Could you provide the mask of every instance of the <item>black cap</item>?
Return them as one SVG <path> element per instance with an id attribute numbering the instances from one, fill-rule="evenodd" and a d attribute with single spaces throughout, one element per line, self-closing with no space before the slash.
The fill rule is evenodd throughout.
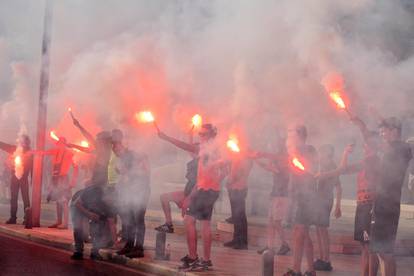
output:
<path id="1" fill-rule="evenodd" d="M 401 131 L 402 127 L 402 123 L 401 122 L 398 118 L 394 117 L 391 117 L 384 119 L 380 122 L 379 127 L 381 128 L 383 127 L 389 129 L 396 129 Z"/>

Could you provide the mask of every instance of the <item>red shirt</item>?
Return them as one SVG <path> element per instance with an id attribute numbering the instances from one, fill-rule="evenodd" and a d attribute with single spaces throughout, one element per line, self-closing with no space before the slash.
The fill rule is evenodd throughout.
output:
<path id="1" fill-rule="evenodd" d="M 54 169 L 53 174 L 56 176 L 64 176 L 68 175 L 71 167 L 73 163 L 73 158 L 74 154 L 73 154 L 72 150 L 65 148 L 61 148 L 57 147 L 44 152 L 48 155 L 53 155 L 52 163 L 53 171 Z"/>
<path id="2" fill-rule="evenodd" d="M 198 169 L 197 182 L 197 188 L 200 190 L 204 190 L 206 191 L 211 190 L 216 191 L 220 191 L 221 181 L 223 180 L 224 176 L 222 168 L 217 162 L 219 160 L 219 156 L 218 149 L 210 144 L 205 145 L 200 145 Z"/>

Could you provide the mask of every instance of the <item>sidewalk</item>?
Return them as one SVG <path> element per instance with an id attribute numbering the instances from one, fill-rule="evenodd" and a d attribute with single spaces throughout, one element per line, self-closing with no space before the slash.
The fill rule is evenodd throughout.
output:
<path id="1" fill-rule="evenodd" d="M 224 248 L 218 240 L 218 232 L 214 233 L 216 240 L 213 245 L 212 254 L 212 259 L 214 266 L 213 270 L 201 273 L 186 273 L 178 271 L 179 259 L 187 253 L 186 245 L 182 227 L 179 223 L 177 226 L 177 233 L 167 235 L 167 243 L 170 244 L 170 249 L 171 261 L 162 261 L 154 260 L 155 231 L 153 229 L 159 222 L 160 218 L 155 214 L 159 211 L 150 211 L 146 219 L 147 231 L 145 244 L 146 252 L 146 257 L 142 259 L 129 259 L 117 255 L 111 250 L 103 250 L 101 253 L 107 261 L 116 262 L 141 271 L 158 275 L 202 275 L 245 276 L 260 275 L 261 267 L 261 256 L 256 253 L 256 248 L 240 251 Z M 44 228 L 24 229 L 22 225 L 8 225 L 0 224 L 0 232 L 4 233 L 50 246 L 72 251 L 73 238 L 71 230 L 60 230 Z M 333 254 L 332 261 L 334 267 L 334 271 L 327 273 L 317 273 L 320 275 L 357 276 L 359 267 L 359 256 L 355 255 L 351 255 Z M 398 260 L 398 275 L 410 275 L 414 268 L 413 257 L 400 257 Z M 290 256 L 284 256 L 275 258 L 275 275 L 282 275 L 290 265 L 291 260 Z M 49 225 L 52 221 L 49 219 L 43 219 L 41 225 Z M 91 245 L 87 245 L 85 254 L 89 254 Z M 202 246 L 199 242 L 199 252 L 202 252 Z M 7 218 L 2 216 L 0 219 L 2 222 Z M 175 218 L 180 217 L 176 213 Z"/>

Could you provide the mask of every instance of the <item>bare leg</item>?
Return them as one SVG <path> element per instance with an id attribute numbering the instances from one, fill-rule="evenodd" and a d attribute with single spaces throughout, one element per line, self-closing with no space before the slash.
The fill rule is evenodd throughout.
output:
<path id="1" fill-rule="evenodd" d="M 313 267 L 314 259 L 314 250 L 312 241 L 309 234 L 309 227 L 305 227 L 305 251 L 307 263 L 307 271 L 314 271 L 314 265 Z"/>
<path id="2" fill-rule="evenodd" d="M 384 263 L 384 267 L 383 276 L 396 276 L 396 264 L 394 256 L 391 254 L 381 254 L 380 257 L 383 261 Z"/>
<path id="3" fill-rule="evenodd" d="M 324 260 L 323 248 L 322 235 L 320 227 L 316 227 L 316 231 L 317 241 L 319 253 L 319 258 L 320 260 Z"/>
<path id="4" fill-rule="evenodd" d="M 280 220 L 278 220 L 274 222 L 274 228 L 277 233 L 279 236 L 280 241 L 281 245 L 287 245 L 287 242 L 285 236 L 285 232 L 282 226 L 282 221 Z"/>
<path id="5" fill-rule="evenodd" d="M 211 247 L 212 241 L 211 232 L 210 221 L 204 220 L 200 223 L 202 223 L 202 229 L 203 247 L 204 259 L 205 261 L 209 261 L 210 260 L 211 252 Z"/>
<path id="6" fill-rule="evenodd" d="M 267 229 L 267 247 L 271 249 L 275 247 L 275 234 L 276 230 L 275 229 L 274 220 L 270 218 L 269 219 Z"/>
<path id="7" fill-rule="evenodd" d="M 69 210 L 68 203 L 69 202 L 65 201 L 60 204 L 62 204 L 63 214 L 63 219 L 62 226 L 63 228 L 67 228 L 68 227 L 69 215 Z"/>
<path id="8" fill-rule="evenodd" d="M 369 256 L 368 245 L 366 244 L 361 244 L 362 248 L 361 249 L 361 276 L 369 276 Z"/>
<path id="9" fill-rule="evenodd" d="M 319 231 L 320 231 L 322 246 L 322 260 L 328 262 L 330 262 L 330 240 L 328 228 L 324 227 L 321 227 Z"/>
<path id="10" fill-rule="evenodd" d="M 195 226 L 196 220 L 191 216 L 186 215 L 184 219 L 185 223 L 186 234 L 188 250 L 189 250 L 189 257 L 193 259 L 197 258 L 197 237 L 196 224 Z"/>
<path id="11" fill-rule="evenodd" d="M 369 258 L 369 276 L 377 276 L 379 264 L 379 262 L 377 254 L 373 253 L 370 253 Z"/>
<path id="12" fill-rule="evenodd" d="M 161 203 L 162 207 L 165 217 L 166 224 L 172 224 L 172 218 L 171 211 L 170 202 L 175 202 L 179 206 L 184 198 L 184 192 L 179 191 L 179 192 L 166 193 L 161 195 L 160 198 Z"/>
<path id="13" fill-rule="evenodd" d="M 303 225 L 295 225 L 294 228 L 293 239 L 294 237 L 293 262 L 293 269 L 296 273 L 301 271 L 301 265 L 303 254 L 305 243 L 305 226 Z"/>

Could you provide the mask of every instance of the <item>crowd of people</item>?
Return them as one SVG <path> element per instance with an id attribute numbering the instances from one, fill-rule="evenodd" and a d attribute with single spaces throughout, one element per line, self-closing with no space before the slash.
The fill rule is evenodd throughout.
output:
<path id="1" fill-rule="evenodd" d="M 273 152 L 246 150 L 224 153 L 216 139 L 218 130 L 213 124 L 203 124 L 198 132 L 198 142 L 194 143 L 192 132 L 188 141 L 182 141 L 166 134 L 157 128 L 159 138 L 188 153 L 191 159 L 187 164 L 186 178 L 187 182 L 183 190 L 162 194 L 160 199 L 166 222 L 154 229 L 161 232 L 174 233 L 170 203 L 174 202 L 182 211 L 189 253 L 181 259 L 180 269 L 198 271 L 209 270 L 213 265 L 211 258 L 212 237 L 211 222 L 214 207 L 222 188 L 222 183 L 226 182 L 231 208 L 231 216 L 227 221 L 235 225 L 232 239 L 223 245 L 240 251 L 248 248 L 248 224 L 246 214 L 246 199 L 248 191 L 248 179 L 254 164 L 272 174 L 273 182 L 268 211 L 267 244 L 257 253 L 270 252 L 277 255 L 287 255 L 292 249 L 292 269 L 286 272 L 285 276 L 315 276 L 317 271 L 331 271 L 329 227 L 332 210 L 336 218 L 341 217 L 341 206 L 342 190 L 340 176 L 346 174 L 357 174 L 357 202 L 354 237 L 361 245 L 361 276 L 376 276 L 381 262 L 384 276 L 396 275 L 396 265 L 393 252 L 399 222 L 402 186 L 412 154 L 410 146 L 402 140 L 402 124 L 396 117 L 381 119 L 378 130 L 370 130 L 357 116 L 351 116 L 351 121 L 361 130 L 364 147 L 364 158 L 358 162 L 349 163 L 348 159 L 356 144 L 347 145 L 343 153 L 341 161 L 337 166 L 334 160 L 335 148 L 331 145 L 323 145 L 318 149 L 307 143 L 308 131 L 305 125 L 295 125 L 288 128 L 286 138 L 276 137 L 277 150 Z M 92 243 L 91 259 L 101 260 L 100 249 L 123 244 L 122 248 L 116 253 L 131 258 L 144 257 L 145 218 L 150 192 L 150 164 L 146 154 L 132 150 L 123 144 L 123 132 L 117 129 L 99 132 L 94 138 L 74 117 L 73 122 L 88 142 L 89 148 L 69 143 L 63 136 L 59 138 L 54 148 L 44 151 L 31 150 L 29 137 L 21 136 L 15 146 L 0 142 L 0 148 L 8 153 L 14 161 L 11 171 L 11 216 L 6 223 L 15 224 L 16 219 L 18 191 L 21 191 L 25 209 L 29 207 L 29 176 L 32 170 L 33 155 L 52 155 L 52 181 L 47 198 L 57 203 L 57 221 L 49 227 L 64 229 L 68 228 L 69 204 L 71 212 L 75 244 L 74 261 L 83 259 L 84 243 L 90 239 Z M 72 195 L 72 188 L 76 182 L 78 169 L 72 154 L 74 149 L 93 155 L 95 160 L 89 180 L 85 182 L 85 188 Z M 201 234 L 203 245 L 202 258 L 198 258 L 196 221 L 201 222 Z M 310 226 L 315 226 L 319 256 L 315 259 L 313 242 L 310 236 Z M 292 245 L 287 244 L 286 227 L 292 227 Z M 303 275 L 301 270 L 304 257 L 306 270 Z M 118 219 L 122 226 L 118 234 L 117 228 Z M 73 166 L 71 178 L 68 173 Z M 301 165 L 294 164 L 293 159 Z"/>

